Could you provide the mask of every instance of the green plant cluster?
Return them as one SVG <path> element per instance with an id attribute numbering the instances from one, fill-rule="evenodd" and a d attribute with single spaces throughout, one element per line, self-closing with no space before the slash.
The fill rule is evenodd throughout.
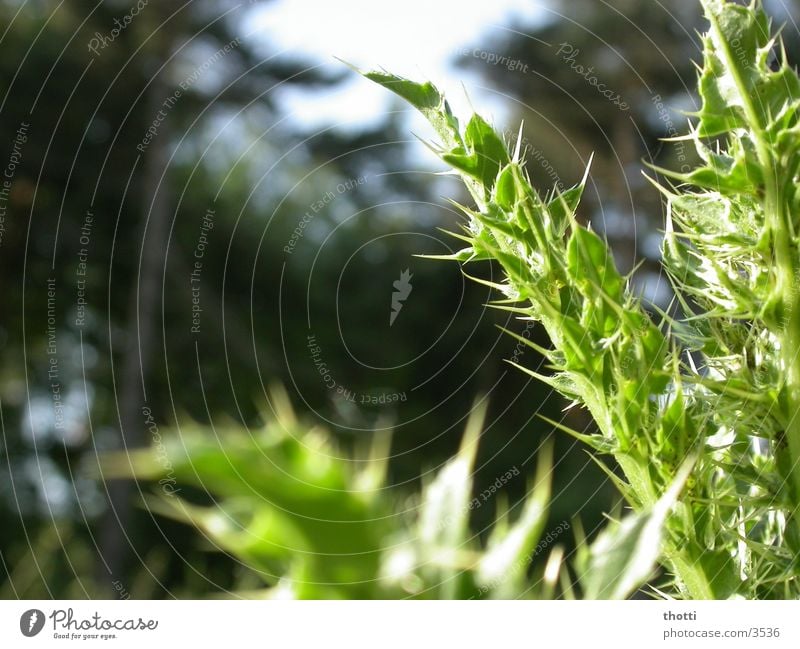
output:
<path id="1" fill-rule="evenodd" d="M 468 425 L 459 453 L 440 469 L 416 497 L 401 498 L 401 490 L 387 486 L 388 437 L 379 438 L 363 456 L 342 455 L 329 433 L 320 428 L 309 429 L 297 420 L 283 391 L 274 390 L 270 405 L 277 416 L 268 416 L 264 428 L 247 434 L 238 427 L 176 431 L 164 435 L 165 447 L 155 454 L 149 449 L 107 459 L 107 476 L 134 474 L 141 480 L 158 480 L 170 474 L 169 494 L 148 499 L 149 510 L 195 526 L 213 549 L 227 552 L 260 575 L 266 588 L 237 594 L 241 596 L 271 598 L 344 599 L 420 598 L 439 599 L 549 597 L 558 586 L 562 547 L 542 543 L 550 494 L 550 453 L 541 452 L 537 480 L 531 484 L 527 499 L 509 511 L 497 497 L 497 522 L 482 541 L 470 530 L 469 519 L 474 506 L 472 474 L 483 418 L 483 409 L 478 407 Z M 547 575 L 530 580 L 530 557 L 534 551 L 547 552 L 551 565 Z M 196 504 L 210 495 L 212 504 Z"/>
<path id="2" fill-rule="evenodd" d="M 507 281 L 493 285 L 504 296 L 497 305 L 543 324 L 552 342 L 552 349 L 535 348 L 549 360 L 552 374 L 544 375 L 522 368 L 591 412 L 599 431 L 593 435 L 567 430 L 602 454 L 613 456 L 625 477 L 607 471 L 638 516 L 651 516 L 666 493 L 681 490 L 664 521 L 659 560 L 674 577 L 677 594 L 694 598 L 797 597 L 800 515 L 800 293 L 798 162 L 800 158 L 800 82 L 771 32 L 769 21 L 759 3 L 743 6 L 719 0 L 703 0 L 710 30 L 703 38 L 704 54 L 698 80 L 702 106 L 686 139 L 692 140 L 703 163 L 686 174 L 656 169 L 672 182 L 659 187 L 668 200 L 668 216 L 662 263 L 672 281 L 677 309 L 653 319 L 617 269 L 605 241 L 575 218 L 585 181 L 567 191 L 541 196 L 531 187 L 518 147 L 512 156 L 499 135 L 476 114 L 462 132 L 443 98 L 431 84 L 417 84 L 382 72 L 365 75 L 403 97 L 428 117 L 444 143 L 435 152 L 463 178 L 478 208 L 459 206 L 468 218 L 464 234 L 454 234 L 468 245 L 450 258 L 463 262 L 492 259 L 501 265 Z M 675 483 L 682 465 L 692 468 L 683 485 Z"/>
<path id="3" fill-rule="evenodd" d="M 631 507 L 631 513 L 607 526 L 590 548 L 582 547 L 574 564 L 583 598 L 623 598 L 650 581 L 659 563 L 670 577 L 653 592 L 684 598 L 797 598 L 800 593 L 800 258 L 797 240 L 800 227 L 800 84 L 759 2 L 744 6 L 721 0 L 702 0 L 709 26 L 699 73 L 700 107 L 684 140 L 693 143 L 702 163 L 685 173 L 654 169 L 665 180 L 653 182 L 666 198 L 667 218 L 662 264 L 674 288 L 674 306 L 665 313 L 644 303 L 617 269 L 606 242 L 577 218 L 586 177 L 571 189 L 540 195 L 530 183 L 519 141 L 514 151 L 483 118 L 474 114 L 463 129 L 437 88 L 381 72 L 364 73 L 420 110 L 439 135 L 433 151 L 462 178 L 475 205 L 457 205 L 466 216 L 461 251 L 447 258 L 467 264 L 490 260 L 501 265 L 506 281 L 489 284 L 501 295 L 495 305 L 543 325 L 553 345 L 548 349 L 517 336 L 549 360 L 549 374 L 522 368 L 592 414 L 597 432 L 579 432 L 550 421 L 612 461 L 597 459 Z M 256 437 L 187 437 L 169 451 L 179 480 L 199 485 L 221 497 L 213 508 L 199 508 L 174 498 L 168 511 L 198 526 L 215 542 L 263 572 L 275 591 L 285 585 L 294 596 L 396 596 L 463 597 L 477 592 L 499 597 L 552 596 L 562 558 L 554 551 L 545 581 L 535 585 L 525 563 L 541 534 L 549 491 L 542 483 L 532 491 L 512 525 L 503 512 L 484 547 L 469 532 L 470 474 L 478 427 L 474 421 L 460 453 L 424 490 L 408 524 L 398 525 L 396 501 L 383 490 L 385 465 L 373 462 L 356 471 L 348 459 L 335 459 L 318 433 L 305 433 L 284 417 Z M 135 461 L 137 475 L 155 478 L 164 471 L 143 455 Z"/>

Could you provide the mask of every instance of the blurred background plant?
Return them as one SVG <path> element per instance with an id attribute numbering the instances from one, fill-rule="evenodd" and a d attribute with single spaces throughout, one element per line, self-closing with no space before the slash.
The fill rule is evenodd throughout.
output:
<path id="1" fill-rule="evenodd" d="M 156 448 L 111 457 L 103 464 L 106 478 L 134 477 L 170 485 L 166 492 L 146 499 L 147 510 L 195 526 L 210 549 L 225 552 L 244 569 L 233 596 L 276 598 L 367 599 L 409 597 L 435 599 L 551 597 L 557 589 L 563 546 L 541 546 L 550 495 L 551 448 L 540 453 L 535 481 L 531 481 L 526 498 L 509 508 L 501 487 L 509 482 L 507 474 L 496 479 L 500 487 L 475 496 L 472 475 L 486 407 L 478 406 L 469 421 L 458 454 L 426 480 L 419 494 L 403 498 L 386 483 L 390 447 L 388 435 L 378 436 L 370 448 L 360 455 L 344 456 L 329 433 L 321 427 L 308 428 L 297 420 L 282 390 L 274 390 L 269 404 L 276 415 L 248 434 L 236 426 L 209 429 L 190 426 L 171 435 L 163 453 Z M 480 533 L 471 531 L 470 519 L 483 506 L 496 513 L 496 521 Z M 545 553 L 550 559 L 544 571 L 529 573 L 531 555 Z M 558 533 L 570 527 L 566 521 Z"/>

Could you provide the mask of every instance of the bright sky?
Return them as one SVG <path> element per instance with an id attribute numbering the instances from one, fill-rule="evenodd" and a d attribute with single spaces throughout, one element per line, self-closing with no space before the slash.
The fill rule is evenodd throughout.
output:
<path id="1" fill-rule="evenodd" d="M 504 113 L 501 100 L 479 89 L 480 80 L 461 71 L 455 75 L 451 63 L 462 47 L 483 45 L 490 40 L 501 40 L 508 25 L 535 25 L 547 19 L 546 0 L 402 0 L 398 2 L 382 2 L 378 0 L 278 0 L 254 11 L 246 31 L 261 33 L 269 40 L 270 49 L 309 63 L 339 70 L 342 64 L 332 58 L 336 56 L 364 69 L 384 68 L 391 72 L 417 80 L 431 80 L 445 93 L 457 116 L 469 115 L 470 108 L 465 96 L 463 82 L 473 103 L 480 103 L 482 113 L 500 119 Z M 351 79 L 321 101 L 318 93 L 312 96 L 294 91 L 277 94 L 285 108 L 293 113 L 294 118 L 313 128 L 336 123 L 345 128 L 379 121 L 382 113 L 391 107 L 392 94 L 354 75 Z M 427 132 L 420 118 L 410 116 L 412 128 L 419 133 Z"/>

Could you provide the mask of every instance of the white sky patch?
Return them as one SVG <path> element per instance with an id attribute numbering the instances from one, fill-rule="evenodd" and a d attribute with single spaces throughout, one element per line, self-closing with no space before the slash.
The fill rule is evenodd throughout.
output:
<path id="1" fill-rule="evenodd" d="M 480 89 L 480 81 L 462 71 L 454 73 L 452 62 L 461 48 L 484 45 L 489 39 L 502 39 L 505 25 L 536 25 L 546 21 L 545 0 L 410 0 L 394 3 L 359 0 L 279 0 L 252 11 L 244 29 L 254 37 L 260 32 L 268 44 L 270 52 L 280 51 L 281 55 L 332 69 L 343 66 L 332 57 L 339 57 L 363 69 L 382 68 L 418 81 L 431 80 L 444 92 L 457 115 L 462 118 L 472 113 L 461 82 L 466 85 L 469 97 L 483 115 L 499 119 L 506 114 L 500 99 Z M 292 113 L 295 120 L 307 127 L 317 128 L 334 123 L 347 130 L 360 128 L 380 122 L 384 113 L 392 107 L 392 94 L 360 78 L 355 78 L 329 93 L 280 90 L 276 95 L 283 107 Z M 426 137 L 430 133 L 421 118 L 413 117 L 410 126 L 415 132 Z"/>

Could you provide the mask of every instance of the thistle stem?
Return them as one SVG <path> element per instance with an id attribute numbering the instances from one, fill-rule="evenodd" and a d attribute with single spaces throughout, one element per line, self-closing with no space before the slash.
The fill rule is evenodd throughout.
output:
<path id="1" fill-rule="evenodd" d="M 800 534 L 800 295 L 793 285 L 798 276 L 798 267 L 791 249 L 795 241 L 793 224 L 787 208 L 779 177 L 781 170 L 766 132 L 767 127 L 743 78 L 733 52 L 713 11 L 709 9 L 708 0 L 703 1 L 711 27 L 717 38 L 720 51 L 725 59 L 725 64 L 735 82 L 753 138 L 764 179 L 764 214 L 774 253 L 776 288 L 780 317 L 774 331 L 780 342 L 784 376 L 783 388 L 787 410 L 784 414 L 787 422 L 785 436 L 789 453 L 791 501 L 794 507 L 790 514 L 791 522 Z"/>
<path id="2" fill-rule="evenodd" d="M 772 221 L 776 260 L 777 288 L 781 297 L 782 317 L 780 337 L 782 358 L 784 369 L 784 385 L 787 423 L 785 433 L 789 456 L 792 501 L 794 508 L 789 516 L 800 534 L 800 294 L 794 286 L 794 282 L 797 277 L 797 270 L 791 247 L 794 238 L 791 234 L 792 229 L 787 212 L 784 208 L 774 177 L 768 185 L 767 199 L 765 203 L 767 218 Z"/>

